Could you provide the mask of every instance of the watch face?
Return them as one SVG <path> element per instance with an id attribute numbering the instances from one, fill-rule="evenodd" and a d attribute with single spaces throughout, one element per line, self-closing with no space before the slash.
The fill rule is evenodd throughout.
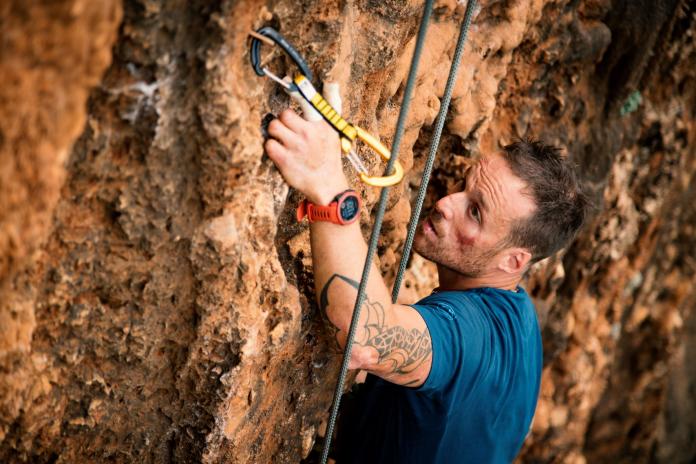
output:
<path id="1" fill-rule="evenodd" d="M 359 202 L 357 196 L 347 196 L 342 202 L 340 206 L 340 216 L 343 221 L 349 221 L 355 218 L 359 211 Z"/>

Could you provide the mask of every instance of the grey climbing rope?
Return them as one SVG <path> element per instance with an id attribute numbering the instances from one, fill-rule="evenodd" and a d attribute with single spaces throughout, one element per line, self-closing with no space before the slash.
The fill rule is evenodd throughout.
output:
<path id="1" fill-rule="evenodd" d="M 383 187 L 381 192 L 374 224 L 371 234 L 368 249 L 344 351 L 343 359 L 335 391 L 322 454 L 321 463 L 326 464 L 337 417 L 355 333 L 361 309 L 366 296 L 366 289 L 373 258 L 376 250 L 388 199 L 388 187 Z M 397 123 L 395 134 L 392 146 L 392 154 L 385 170 L 385 175 L 390 174 L 398 157 L 399 150 L 417 74 L 418 67 L 432 10 L 433 0 L 427 0 L 425 6 L 412 59 L 408 78 Z M 430 150 L 433 160 L 440 138 L 444 123 L 445 116 L 451 99 L 451 95 L 462 54 L 463 47 L 477 0 L 468 0 L 465 18 L 461 27 L 456 49 L 445 92 L 436 124 L 436 128 Z M 429 180 L 433 162 L 429 157 L 429 167 L 424 174 L 420 189 L 424 192 Z M 417 223 L 424 197 L 423 192 L 422 199 L 419 191 L 419 202 L 416 210 L 412 216 L 411 221 Z M 398 293 L 398 288 L 392 297 L 394 302 Z M 408 229 L 413 228 L 415 233 L 415 226 L 410 224 Z M 402 276 L 397 275 L 400 283 Z M 409 235 L 414 234 L 409 230 Z M 400 275 L 404 272 L 400 269 Z M 404 260 L 402 256 L 402 265 Z"/>
<path id="2" fill-rule="evenodd" d="M 322 464 L 327 463 L 330 446 L 337 417 L 346 376 L 357 323 L 359 319 L 360 311 L 365 299 L 368 279 L 373 257 L 377 248 L 378 240 L 387 203 L 389 187 L 384 187 L 381 191 L 378 208 L 369 243 L 368 249 L 347 338 L 341 368 L 336 386 L 321 459 Z M 391 150 L 392 155 L 389 160 L 385 169 L 385 175 L 389 175 L 392 171 L 394 164 L 398 157 L 401 140 L 405 127 L 412 94 L 415 87 L 418 67 L 433 7 L 433 0 L 426 0 L 408 76 Z"/>
<path id="3" fill-rule="evenodd" d="M 476 4 L 476 0 L 470 0 L 467 4 L 465 17 L 461 25 L 460 32 L 445 90 L 435 125 L 435 129 L 432 137 L 428 155 L 424 169 L 418 194 L 409 223 L 407 235 L 399 267 L 392 290 L 392 302 L 396 303 L 412 247 L 427 189 L 430 179 L 451 99 L 452 92 L 457 78 L 457 74 L 461 60 L 468 31 Z"/>

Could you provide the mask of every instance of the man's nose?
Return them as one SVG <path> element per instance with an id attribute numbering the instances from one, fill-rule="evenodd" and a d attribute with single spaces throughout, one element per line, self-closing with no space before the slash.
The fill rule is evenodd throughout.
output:
<path id="1" fill-rule="evenodd" d="M 453 212 L 451 202 L 451 195 L 444 197 L 437 201 L 434 206 L 435 220 L 440 219 L 449 220 L 453 217 Z"/>

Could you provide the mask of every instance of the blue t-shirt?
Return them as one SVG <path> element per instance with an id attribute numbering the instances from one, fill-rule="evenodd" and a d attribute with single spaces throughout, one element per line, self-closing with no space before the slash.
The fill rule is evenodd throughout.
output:
<path id="1" fill-rule="evenodd" d="M 342 420 L 338 434 L 337 464 L 365 463 L 509 463 L 515 458 L 529 430 L 538 398 L 542 365 L 542 350 L 540 332 L 533 304 L 524 290 L 519 286 L 516 292 L 491 288 L 480 288 L 463 291 L 446 291 L 435 293 L 412 305 L 424 318 L 432 340 L 433 357 L 431 370 L 424 384 L 417 388 L 402 387 L 369 374 L 354 398 L 349 398 L 345 405 L 346 420 Z"/>

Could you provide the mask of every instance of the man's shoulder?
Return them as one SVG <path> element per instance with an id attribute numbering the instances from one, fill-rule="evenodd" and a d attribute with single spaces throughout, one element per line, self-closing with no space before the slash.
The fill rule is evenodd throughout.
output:
<path id="1" fill-rule="evenodd" d="M 493 324 L 499 328 L 504 328 L 510 325 L 509 329 L 522 329 L 526 332 L 535 330 L 539 331 L 536 313 L 532 300 L 522 287 L 517 287 L 517 291 L 506 290 L 489 287 L 482 287 L 472 289 L 452 291 L 437 291 L 412 305 L 425 319 L 435 318 L 473 322 L 474 321 L 484 325 Z M 505 322 L 501 326 L 500 321 Z"/>
<path id="2" fill-rule="evenodd" d="M 440 291 L 436 289 L 429 295 L 419 300 L 415 305 L 436 305 L 444 303 L 467 305 L 480 305 L 503 304 L 510 306 L 533 306 L 532 300 L 522 287 L 518 287 L 515 291 L 500 289 L 492 287 L 480 287 L 464 290 L 454 290 Z"/>

